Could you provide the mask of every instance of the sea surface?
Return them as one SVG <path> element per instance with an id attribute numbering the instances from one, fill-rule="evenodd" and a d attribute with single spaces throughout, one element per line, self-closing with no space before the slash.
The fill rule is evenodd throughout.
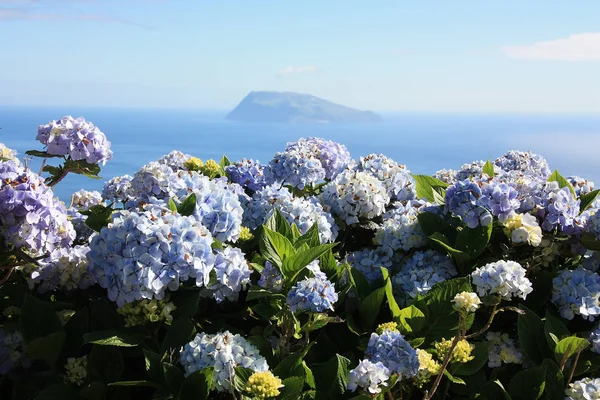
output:
<path id="1" fill-rule="evenodd" d="M 381 153 L 408 167 L 413 173 L 431 174 L 440 169 L 456 169 L 470 161 L 493 159 L 512 149 L 530 150 L 545 156 L 551 167 L 560 171 L 564 176 L 578 175 L 600 183 L 600 115 L 527 115 L 435 114 L 421 113 L 383 114 L 385 121 L 379 124 L 357 125 L 303 125 L 249 124 L 225 121 L 225 112 L 188 110 L 61 107 L 0 107 L 0 141 L 19 152 L 22 157 L 27 149 L 44 149 L 35 139 L 38 125 L 69 115 L 84 117 L 98 126 L 112 143 L 114 157 L 102 168 L 101 176 L 105 179 L 124 174 L 133 175 L 141 166 L 175 149 L 206 159 L 218 159 L 225 154 L 232 160 L 251 158 L 267 163 L 277 151 L 282 151 L 286 143 L 303 137 L 314 136 L 334 140 L 346 145 L 354 159 L 371 153 Z M 80 189 L 101 190 L 103 182 L 71 175 L 57 186 L 56 194 L 67 202 L 72 193 Z M 39 168 L 39 161 L 30 161 L 31 169 Z"/>

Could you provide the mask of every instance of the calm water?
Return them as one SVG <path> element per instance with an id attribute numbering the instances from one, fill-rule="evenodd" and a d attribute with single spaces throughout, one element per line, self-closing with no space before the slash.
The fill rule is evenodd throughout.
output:
<path id="1" fill-rule="evenodd" d="M 598 156 L 600 148 L 600 116 L 585 116 L 414 114 L 385 115 L 385 123 L 370 125 L 264 125 L 225 122 L 223 113 L 185 110 L 161 110 L 78 108 L 16 108 L 0 107 L 0 141 L 22 153 L 29 149 L 42 149 L 41 144 L 35 141 L 37 126 L 65 115 L 82 116 L 96 124 L 107 136 L 112 143 L 114 157 L 103 169 L 101 175 L 105 179 L 118 175 L 133 174 L 139 167 L 175 149 L 206 159 L 219 158 L 224 154 L 234 161 L 243 157 L 258 159 L 264 163 L 268 162 L 276 151 L 282 150 L 287 142 L 296 140 L 301 137 L 316 136 L 340 142 L 347 146 L 353 157 L 375 153 L 382 153 L 407 166 L 414 173 L 430 174 L 441 168 L 458 168 L 464 163 L 496 157 L 511 149 L 531 150 L 545 156 L 553 169 L 559 169 L 563 175 L 577 174 L 600 183 L 600 164 Z M 81 188 L 100 190 L 103 182 L 70 175 L 57 188 L 57 193 L 64 201 L 75 191 Z M 40 164 L 32 163 L 34 169 Z"/>

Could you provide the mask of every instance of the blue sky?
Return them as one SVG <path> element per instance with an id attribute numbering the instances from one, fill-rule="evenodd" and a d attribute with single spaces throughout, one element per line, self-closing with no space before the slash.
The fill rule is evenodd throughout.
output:
<path id="1" fill-rule="evenodd" d="M 250 90 L 285 90 L 309 93 L 351 106 L 372 110 L 470 112 L 600 112 L 600 1 L 561 2 L 557 1 L 397 1 L 309 0 L 299 1 L 67 0 L 0 0 L 0 105 L 74 105 L 103 106 L 231 108 Z"/>

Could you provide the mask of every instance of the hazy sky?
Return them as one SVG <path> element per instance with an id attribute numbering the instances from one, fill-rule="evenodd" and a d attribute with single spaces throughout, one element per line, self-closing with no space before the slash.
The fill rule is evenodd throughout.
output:
<path id="1" fill-rule="evenodd" d="M 216 109 L 229 109 L 251 90 L 285 90 L 309 93 L 351 106 L 376 110 L 566 112 L 600 112 L 600 1 L 447 1 L 305 0 L 301 1 L 219 0 L 0 0 L 0 104 L 11 104 L 194 107 Z"/>

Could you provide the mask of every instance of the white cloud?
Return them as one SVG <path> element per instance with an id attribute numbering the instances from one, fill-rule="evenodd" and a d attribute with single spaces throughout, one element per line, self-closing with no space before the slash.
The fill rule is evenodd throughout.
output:
<path id="1" fill-rule="evenodd" d="M 536 60 L 552 60 L 575 61 L 583 61 L 600 60 L 600 32 L 587 33 L 571 35 L 567 37 L 549 41 L 536 42 L 530 45 L 512 46 L 503 46 L 502 51 L 509 57 L 514 58 Z"/>
<path id="2" fill-rule="evenodd" d="M 285 68 L 284 68 L 278 72 L 277 76 L 286 76 L 294 74 L 308 73 L 312 73 L 317 71 L 319 69 L 315 66 L 289 66 Z"/>

